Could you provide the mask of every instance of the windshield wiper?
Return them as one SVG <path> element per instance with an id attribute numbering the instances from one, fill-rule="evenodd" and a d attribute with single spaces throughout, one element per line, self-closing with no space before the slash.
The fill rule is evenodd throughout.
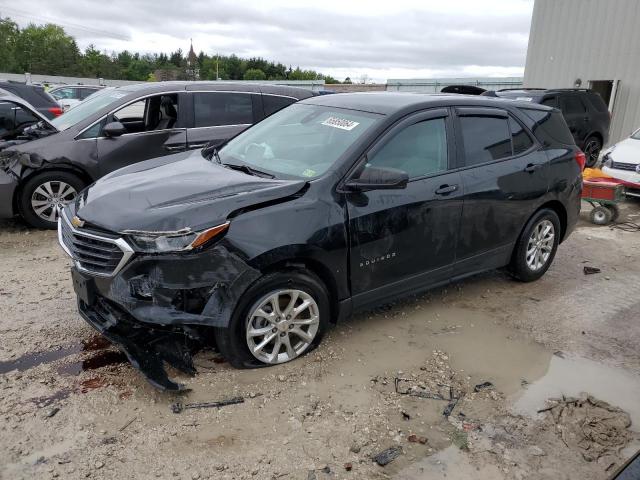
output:
<path id="1" fill-rule="evenodd" d="M 245 164 L 220 163 L 228 168 L 236 170 L 241 171 L 250 175 L 257 176 L 265 178 L 275 178 L 275 176 L 271 174 L 251 167 Z"/>

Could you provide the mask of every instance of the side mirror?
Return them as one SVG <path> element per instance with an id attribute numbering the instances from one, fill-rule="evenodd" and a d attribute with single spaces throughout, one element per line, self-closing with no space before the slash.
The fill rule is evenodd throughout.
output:
<path id="1" fill-rule="evenodd" d="M 110 137 L 117 137 L 127 133 L 126 127 L 120 122 L 117 121 L 113 121 L 106 124 L 103 128 L 103 132 L 105 136 Z"/>
<path id="2" fill-rule="evenodd" d="M 363 191 L 385 189 L 402 189 L 406 188 L 409 178 L 407 172 L 398 169 L 381 167 L 367 166 L 362 171 L 359 178 L 351 178 L 345 183 L 345 187 L 352 191 Z"/>

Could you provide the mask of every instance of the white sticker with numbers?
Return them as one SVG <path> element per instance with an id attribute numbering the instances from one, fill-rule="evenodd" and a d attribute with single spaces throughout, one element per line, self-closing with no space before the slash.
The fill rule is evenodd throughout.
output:
<path id="1" fill-rule="evenodd" d="M 351 120 L 334 117 L 329 117 L 321 123 L 324 125 L 349 131 L 354 129 L 360 123 Z"/>

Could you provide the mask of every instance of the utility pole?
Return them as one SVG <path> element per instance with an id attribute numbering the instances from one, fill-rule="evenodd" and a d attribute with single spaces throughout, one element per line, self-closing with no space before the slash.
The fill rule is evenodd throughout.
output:
<path id="1" fill-rule="evenodd" d="M 217 52 L 216 54 L 216 81 L 220 80 L 219 75 L 218 62 L 219 58 L 219 54 Z"/>

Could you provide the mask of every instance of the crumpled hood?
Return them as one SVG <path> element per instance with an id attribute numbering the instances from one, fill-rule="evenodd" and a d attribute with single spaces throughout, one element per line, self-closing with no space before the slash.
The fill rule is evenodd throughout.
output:
<path id="1" fill-rule="evenodd" d="M 300 191 L 306 182 L 299 180 L 277 180 L 253 176 L 221 166 L 203 158 L 198 151 L 187 155 L 182 154 L 141 162 L 116 171 L 102 178 L 79 195 L 72 207 L 73 212 L 88 223 L 115 232 L 130 230 L 157 232 L 178 230 L 189 228 L 196 231 L 223 223 L 232 212 L 258 204 L 283 199 Z"/>

